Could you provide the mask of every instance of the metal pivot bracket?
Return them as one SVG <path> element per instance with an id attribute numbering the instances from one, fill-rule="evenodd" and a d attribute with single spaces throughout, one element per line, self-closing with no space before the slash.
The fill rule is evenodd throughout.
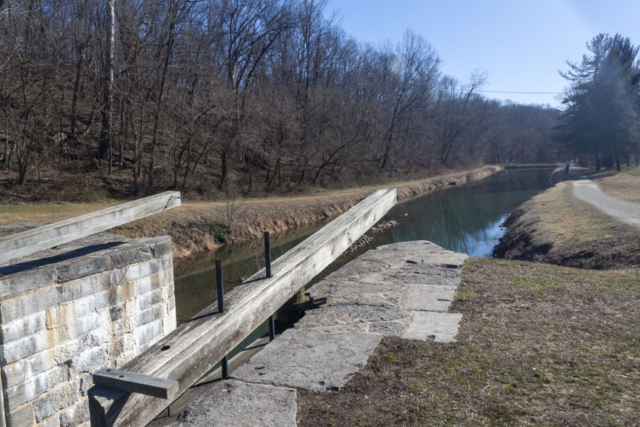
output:
<path id="1" fill-rule="evenodd" d="M 326 304 L 327 300 L 326 296 L 314 298 L 307 291 L 305 294 L 305 301 L 301 303 L 292 304 L 288 305 L 282 307 L 279 311 L 286 312 L 296 312 L 310 310 L 314 309 L 323 304 Z"/>

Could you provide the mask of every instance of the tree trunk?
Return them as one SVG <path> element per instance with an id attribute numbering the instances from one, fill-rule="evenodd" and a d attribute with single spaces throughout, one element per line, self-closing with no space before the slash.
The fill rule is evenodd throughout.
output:
<path id="1" fill-rule="evenodd" d="M 108 11 L 107 14 L 107 32 L 106 36 L 107 40 L 106 46 L 107 54 L 105 83 L 103 95 L 102 124 L 99 146 L 99 158 L 103 160 L 110 159 L 112 138 L 111 122 L 113 94 L 114 64 L 115 11 L 115 0 L 107 0 Z"/>

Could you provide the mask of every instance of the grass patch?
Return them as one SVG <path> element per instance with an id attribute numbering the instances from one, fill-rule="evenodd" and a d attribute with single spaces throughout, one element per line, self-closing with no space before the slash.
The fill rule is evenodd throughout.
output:
<path id="1" fill-rule="evenodd" d="M 561 182 L 554 187 L 534 197 L 522 205 L 510 221 L 507 232 L 496 251 L 497 255 L 504 258 L 528 260 L 582 268 L 605 269 L 631 267 L 640 267 L 640 229 L 621 223 L 605 214 L 594 206 L 574 197 L 571 182 Z"/>
<path id="2" fill-rule="evenodd" d="M 451 311 L 464 313 L 457 343 L 448 345 L 384 338 L 370 359 L 368 365 L 353 377 L 341 392 L 319 394 L 300 392 L 298 396 L 300 426 L 415 425 L 427 426 L 460 425 L 464 426 L 559 425 L 601 426 L 608 425 L 635 425 L 640 416 L 640 287 L 638 271 L 595 271 L 494 259 L 470 259 L 465 265 L 461 285 Z"/>
<path id="3" fill-rule="evenodd" d="M 640 168 L 632 167 L 622 168 L 621 173 L 612 174 L 607 176 L 604 176 L 597 181 L 601 189 L 608 194 L 612 196 L 633 202 L 640 203 Z"/>

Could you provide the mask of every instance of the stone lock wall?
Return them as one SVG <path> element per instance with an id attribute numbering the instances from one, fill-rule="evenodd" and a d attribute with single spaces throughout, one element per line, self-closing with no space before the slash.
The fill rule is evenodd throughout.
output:
<path id="1" fill-rule="evenodd" d="M 168 236 L 131 240 L 112 234 L 102 233 L 90 238 L 41 253 L 0 268 L 0 356 L 5 417 L 9 427 L 89 425 L 87 391 L 92 385 L 92 373 L 103 367 L 118 368 L 176 327 L 171 241 Z"/>

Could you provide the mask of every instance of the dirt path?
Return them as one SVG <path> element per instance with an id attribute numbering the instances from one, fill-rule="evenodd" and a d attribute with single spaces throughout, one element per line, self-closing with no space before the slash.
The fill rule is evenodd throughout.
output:
<path id="1" fill-rule="evenodd" d="M 573 182 L 573 192 L 574 196 L 589 203 L 611 216 L 622 222 L 639 227 L 640 227 L 640 204 L 627 201 L 608 195 L 599 188 L 598 184 L 586 178 L 583 178 Z"/>
<path id="2" fill-rule="evenodd" d="M 334 191 L 321 191 L 309 195 L 255 199 L 238 199 L 233 201 L 199 202 L 184 201 L 181 207 L 127 224 L 113 231 L 132 238 L 170 234 L 173 242 L 174 258 L 182 258 L 198 252 L 215 250 L 225 243 L 241 243 L 260 237 L 264 231 L 280 233 L 295 229 L 307 227 L 343 213 L 376 189 L 386 187 L 396 187 L 399 201 L 407 200 L 440 188 L 445 188 L 485 178 L 502 170 L 502 166 L 485 166 L 480 168 L 411 181 L 389 183 L 383 186 L 370 186 Z M 103 203 L 23 204 L 0 204 L 0 225 L 27 221 L 43 223 L 50 223 L 113 206 L 118 202 L 101 202 Z"/>

